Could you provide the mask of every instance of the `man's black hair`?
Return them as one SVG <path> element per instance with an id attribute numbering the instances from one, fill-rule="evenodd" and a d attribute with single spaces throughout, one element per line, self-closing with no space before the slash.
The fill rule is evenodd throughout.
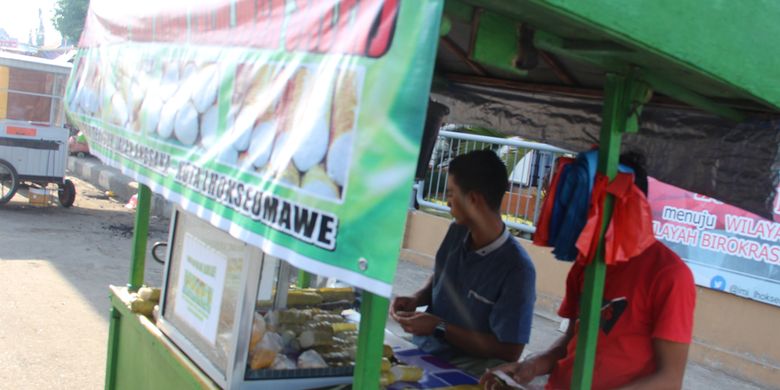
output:
<path id="1" fill-rule="evenodd" d="M 508 181 L 507 168 L 500 158 L 492 150 L 486 149 L 474 151 L 458 156 L 449 163 L 449 173 L 456 177 L 457 184 L 464 193 L 475 191 L 482 194 L 488 205 L 492 209 L 496 211 L 500 210 L 502 199 L 508 187 Z"/>
<path id="2" fill-rule="evenodd" d="M 648 194 L 648 181 L 646 169 L 645 170 L 646 163 L 645 156 L 639 153 L 631 151 L 625 153 L 620 156 L 620 163 L 626 165 L 634 170 L 634 184 L 647 196 Z"/>

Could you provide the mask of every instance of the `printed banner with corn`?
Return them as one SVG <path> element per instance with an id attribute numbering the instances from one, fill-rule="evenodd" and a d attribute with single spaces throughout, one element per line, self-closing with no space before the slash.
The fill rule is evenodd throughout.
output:
<path id="1" fill-rule="evenodd" d="M 433 71 L 443 1 L 359 0 L 228 0 L 197 3 L 178 1 L 165 2 L 145 0 L 128 5 L 107 0 L 92 0 L 64 102 L 70 121 L 86 133 L 92 153 L 170 200 L 242 240 L 309 272 L 336 278 L 384 296 L 389 296 L 401 243 Z"/>

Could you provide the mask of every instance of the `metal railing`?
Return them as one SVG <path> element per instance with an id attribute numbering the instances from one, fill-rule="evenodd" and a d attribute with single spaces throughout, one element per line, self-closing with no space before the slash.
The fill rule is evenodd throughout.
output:
<path id="1" fill-rule="evenodd" d="M 426 178 L 417 182 L 414 187 L 417 205 L 445 212 L 451 211 L 446 203 L 446 188 L 448 177 L 448 165 L 450 160 L 457 156 L 474 150 L 491 149 L 503 160 L 508 169 L 509 187 L 503 199 L 501 209 L 502 216 L 507 226 L 528 233 L 534 233 L 543 197 L 543 190 L 553 174 L 554 162 L 557 157 L 564 154 L 573 154 L 570 151 L 545 144 L 447 131 L 440 131 L 429 164 Z"/>

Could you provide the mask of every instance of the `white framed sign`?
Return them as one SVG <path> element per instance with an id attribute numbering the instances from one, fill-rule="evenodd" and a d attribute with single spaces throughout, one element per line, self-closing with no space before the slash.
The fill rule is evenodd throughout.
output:
<path id="1" fill-rule="evenodd" d="M 190 233 L 186 233 L 183 243 L 181 261 L 182 261 L 177 284 L 175 298 L 174 314 L 178 317 L 212 345 L 215 345 L 220 314 L 227 262 L 227 257 L 205 244 Z"/>

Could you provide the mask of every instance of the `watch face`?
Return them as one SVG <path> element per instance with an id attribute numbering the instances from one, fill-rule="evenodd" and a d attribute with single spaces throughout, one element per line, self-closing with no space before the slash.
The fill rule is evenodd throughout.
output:
<path id="1" fill-rule="evenodd" d="M 442 321 L 438 324 L 434 330 L 434 334 L 436 337 L 443 338 L 445 337 L 446 323 Z"/>

